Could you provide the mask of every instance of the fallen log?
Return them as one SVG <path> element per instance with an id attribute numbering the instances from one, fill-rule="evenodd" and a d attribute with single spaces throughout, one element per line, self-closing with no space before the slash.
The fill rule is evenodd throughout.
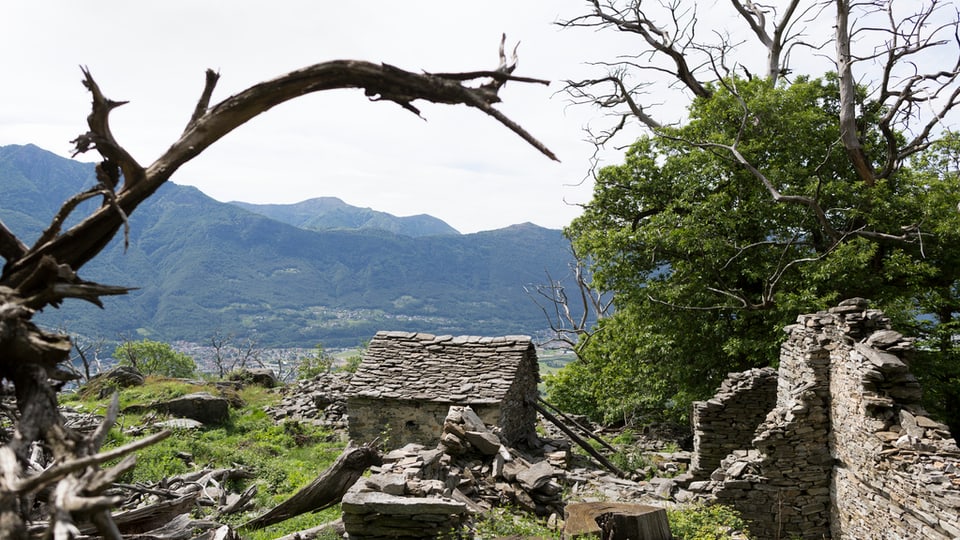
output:
<path id="1" fill-rule="evenodd" d="M 598 436 L 585 426 L 581 424 L 575 419 L 562 412 L 562 411 L 542 398 L 538 397 L 539 402 L 547 406 L 554 411 L 563 419 L 582 431 L 586 435 L 600 444 L 612 452 L 617 452 L 616 448 L 602 438 Z"/>
<path id="2" fill-rule="evenodd" d="M 154 504 L 116 513 L 112 517 L 119 531 L 125 535 L 141 534 L 161 528 L 168 527 L 178 516 L 188 514 L 195 507 L 198 493 L 189 493 L 172 500 L 162 501 Z M 96 529 L 90 525 L 80 526 L 81 533 L 92 534 Z"/>
<path id="3" fill-rule="evenodd" d="M 256 494 L 257 490 L 257 484 L 251 484 L 243 493 L 236 497 L 236 499 L 223 506 L 218 510 L 217 515 L 218 517 L 235 513 L 241 511 L 253 498 Z"/>
<path id="4" fill-rule="evenodd" d="M 259 529 L 308 512 L 318 511 L 337 504 L 346 492 L 361 476 L 366 469 L 373 465 L 380 465 L 382 461 L 380 453 L 372 443 L 358 447 L 348 446 L 330 467 L 308 485 L 286 500 L 264 514 L 244 524 L 241 528 L 250 529 Z"/>
<path id="5" fill-rule="evenodd" d="M 571 429 L 565 425 L 557 418 L 538 403 L 534 401 L 531 405 L 546 419 L 558 427 L 576 443 L 605 467 L 616 475 L 621 478 L 625 478 L 628 476 L 593 447 L 586 441 L 579 436 Z"/>
<path id="6" fill-rule="evenodd" d="M 341 538 L 345 532 L 345 528 L 341 519 L 337 520 L 319 525 L 314 527 L 296 532 L 278 538 L 275 540 L 314 540 L 320 536 L 331 531 L 337 538 Z"/>

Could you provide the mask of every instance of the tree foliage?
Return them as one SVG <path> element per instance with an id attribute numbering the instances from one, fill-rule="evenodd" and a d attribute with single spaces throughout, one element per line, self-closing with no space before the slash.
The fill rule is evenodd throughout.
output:
<path id="1" fill-rule="evenodd" d="M 194 359 L 188 355 L 175 351 L 169 343 L 154 341 L 144 339 L 140 341 L 128 341 L 121 344 L 115 350 L 113 355 L 120 365 L 131 366 L 136 368 L 145 375 L 156 375 L 165 377 L 184 378 L 193 376 L 197 369 Z"/>
<path id="2" fill-rule="evenodd" d="M 297 379 L 301 380 L 314 378 L 314 377 L 328 373 L 332 370 L 335 358 L 326 352 L 321 343 L 317 343 L 312 353 L 303 357 L 298 360 L 297 369 Z"/>
<path id="3" fill-rule="evenodd" d="M 914 53 L 951 42 L 930 37 L 941 29 L 956 29 L 956 20 L 930 28 L 938 2 L 921 3 L 912 19 L 889 18 L 888 40 L 872 58 L 880 69 L 862 77 L 864 85 L 851 84 L 855 67 L 867 62 L 852 59 L 849 15 L 866 6 L 837 1 L 833 12 L 837 26 L 835 72 L 816 77 L 793 75 L 782 52 L 787 43 L 800 44 L 795 10 L 804 3 L 791 0 L 779 14 L 770 8 L 736 0 L 731 2 L 768 49 L 768 68 L 756 77 L 737 65 L 736 47 L 727 39 L 713 47 L 697 46 L 695 11 L 681 12 L 679 3 L 669 4 L 673 27 L 660 25 L 636 0 L 622 5 L 591 3 L 591 12 L 567 25 L 607 27 L 641 36 L 650 59 L 668 57 L 667 67 L 655 68 L 629 59 L 613 63 L 608 77 L 569 83 L 572 96 L 621 113 L 618 124 L 598 136 L 599 145 L 623 130 L 627 119 L 639 120 L 649 131 L 631 145 L 622 164 L 597 171 L 593 198 L 566 231 L 578 253 L 591 260 L 595 287 L 615 295 L 616 312 L 600 322 L 577 363 L 546 381 L 551 401 L 601 419 L 684 419 L 691 400 L 707 397 L 728 372 L 776 363 L 784 328 L 801 313 L 827 308 L 846 297 L 865 297 L 889 314 L 897 327 L 921 338 L 921 352 L 914 366 L 927 390 L 929 406 L 943 416 L 955 409 L 958 367 L 953 339 L 958 311 L 958 232 L 960 228 L 957 137 L 941 130 L 943 119 L 957 102 L 957 68 L 905 76 L 901 66 Z M 668 73 L 691 95 L 684 123 L 668 126 L 653 118 L 643 85 L 627 86 L 623 81 L 643 67 Z M 803 23 L 830 11 L 827 4 L 809 4 Z M 598 91 L 604 85 L 613 85 L 612 94 Z"/>

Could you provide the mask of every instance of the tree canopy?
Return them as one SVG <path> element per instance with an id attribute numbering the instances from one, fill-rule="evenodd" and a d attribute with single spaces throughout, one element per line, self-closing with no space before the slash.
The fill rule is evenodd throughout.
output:
<path id="1" fill-rule="evenodd" d="M 193 358 L 186 354 L 175 351 L 170 344 L 151 340 L 141 340 L 124 342 L 115 349 L 114 356 L 121 365 L 131 366 L 136 368 L 145 375 L 156 375 L 166 377 L 184 378 L 192 376 L 197 371 L 197 366 Z"/>
<path id="2" fill-rule="evenodd" d="M 951 332 L 960 309 L 957 235 L 960 228 L 957 137 L 944 129 L 943 119 L 956 103 L 957 64 L 933 68 L 933 75 L 898 75 L 911 53 L 950 43 L 932 38 L 938 28 L 956 29 L 956 21 L 927 29 L 938 2 L 924 3 L 910 19 L 890 18 L 886 44 L 872 57 L 881 69 L 858 76 L 865 84 L 853 84 L 853 65 L 866 65 L 865 58 L 852 55 L 850 31 L 860 34 L 850 17 L 859 7 L 836 1 L 835 70 L 820 77 L 793 75 L 782 53 L 788 43 L 800 44 L 795 17 L 801 2 L 791 1 L 781 14 L 745 0 L 731 2 L 768 49 L 768 68 L 757 76 L 737 67 L 734 45 L 726 41 L 712 48 L 695 46 L 696 18 L 672 3 L 674 34 L 632 1 L 619 9 L 593 2 L 590 13 L 568 25 L 609 27 L 639 35 L 650 50 L 641 57 L 669 56 L 670 72 L 691 97 L 684 122 L 669 126 L 655 120 L 644 103 L 646 87 L 624 85 L 632 69 L 652 68 L 634 60 L 617 61 L 606 78 L 570 83 L 573 95 L 604 108 L 622 107 L 621 120 L 598 138 L 598 144 L 608 141 L 630 117 L 649 128 L 626 152 L 624 163 L 597 171 L 593 198 L 566 231 L 577 252 L 591 261 L 595 287 L 615 295 L 616 313 L 599 321 L 590 341 L 580 351 L 581 360 L 548 381 L 551 401 L 600 418 L 686 418 L 691 400 L 707 397 L 728 372 L 775 363 L 784 328 L 802 313 L 826 308 L 847 297 L 866 297 L 890 315 L 897 327 L 921 339 L 921 354 L 913 369 L 923 376 L 932 409 L 948 417 L 958 378 Z M 828 11 L 829 3 L 808 3 L 808 17 Z M 596 89 L 612 84 L 615 93 L 605 95 Z M 890 2 L 872 4 L 879 11 Z"/>

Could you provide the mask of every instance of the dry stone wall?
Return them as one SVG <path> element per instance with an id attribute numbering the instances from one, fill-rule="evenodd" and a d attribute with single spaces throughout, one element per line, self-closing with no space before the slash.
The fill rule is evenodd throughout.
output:
<path id="1" fill-rule="evenodd" d="M 708 477 L 731 452 L 749 447 L 759 424 L 765 419 L 767 412 L 772 409 L 776 401 L 777 385 L 777 370 L 773 368 L 761 368 L 738 373 L 730 373 L 714 397 L 707 401 L 694 403 L 693 426 L 694 444 L 698 451 L 693 455 L 690 472 L 694 479 L 702 480 Z"/>
<path id="2" fill-rule="evenodd" d="M 695 481 L 689 486 L 692 491 L 711 494 L 717 501 L 736 506 L 753 524 L 750 530 L 759 538 L 943 539 L 960 538 L 960 453 L 946 426 L 930 419 L 920 405 L 920 386 L 908 370 L 912 342 L 890 328 L 889 320 L 879 311 L 869 309 L 864 299 L 851 299 L 828 311 L 799 317 L 796 324 L 786 328 L 790 338 L 782 345 L 775 406 L 760 425 L 751 444 L 728 454 L 707 480 Z M 710 406 L 701 405 L 695 412 L 718 415 Z M 709 432 L 702 430 L 699 447 L 709 442 Z M 709 459 L 715 459 L 714 450 L 707 446 Z"/>

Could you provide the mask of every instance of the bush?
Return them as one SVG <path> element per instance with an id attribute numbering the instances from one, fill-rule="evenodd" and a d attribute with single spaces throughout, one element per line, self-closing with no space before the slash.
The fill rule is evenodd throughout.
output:
<path id="1" fill-rule="evenodd" d="M 307 379 L 311 379 L 319 375 L 325 374 L 330 372 L 333 366 L 334 358 L 326 353 L 323 348 L 322 344 L 316 344 L 313 354 L 300 359 L 297 368 L 297 378 L 302 380 Z"/>
<path id="2" fill-rule="evenodd" d="M 676 540 L 730 540 L 737 538 L 749 538 L 746 522 L 742 519 L 737 511 L 730 507 L 722 505 L 694 505 L 687 507 L 668 509 L 667 514 L 671 530 Z M 741 533 L 735 538 L 734 533 Z"/>

